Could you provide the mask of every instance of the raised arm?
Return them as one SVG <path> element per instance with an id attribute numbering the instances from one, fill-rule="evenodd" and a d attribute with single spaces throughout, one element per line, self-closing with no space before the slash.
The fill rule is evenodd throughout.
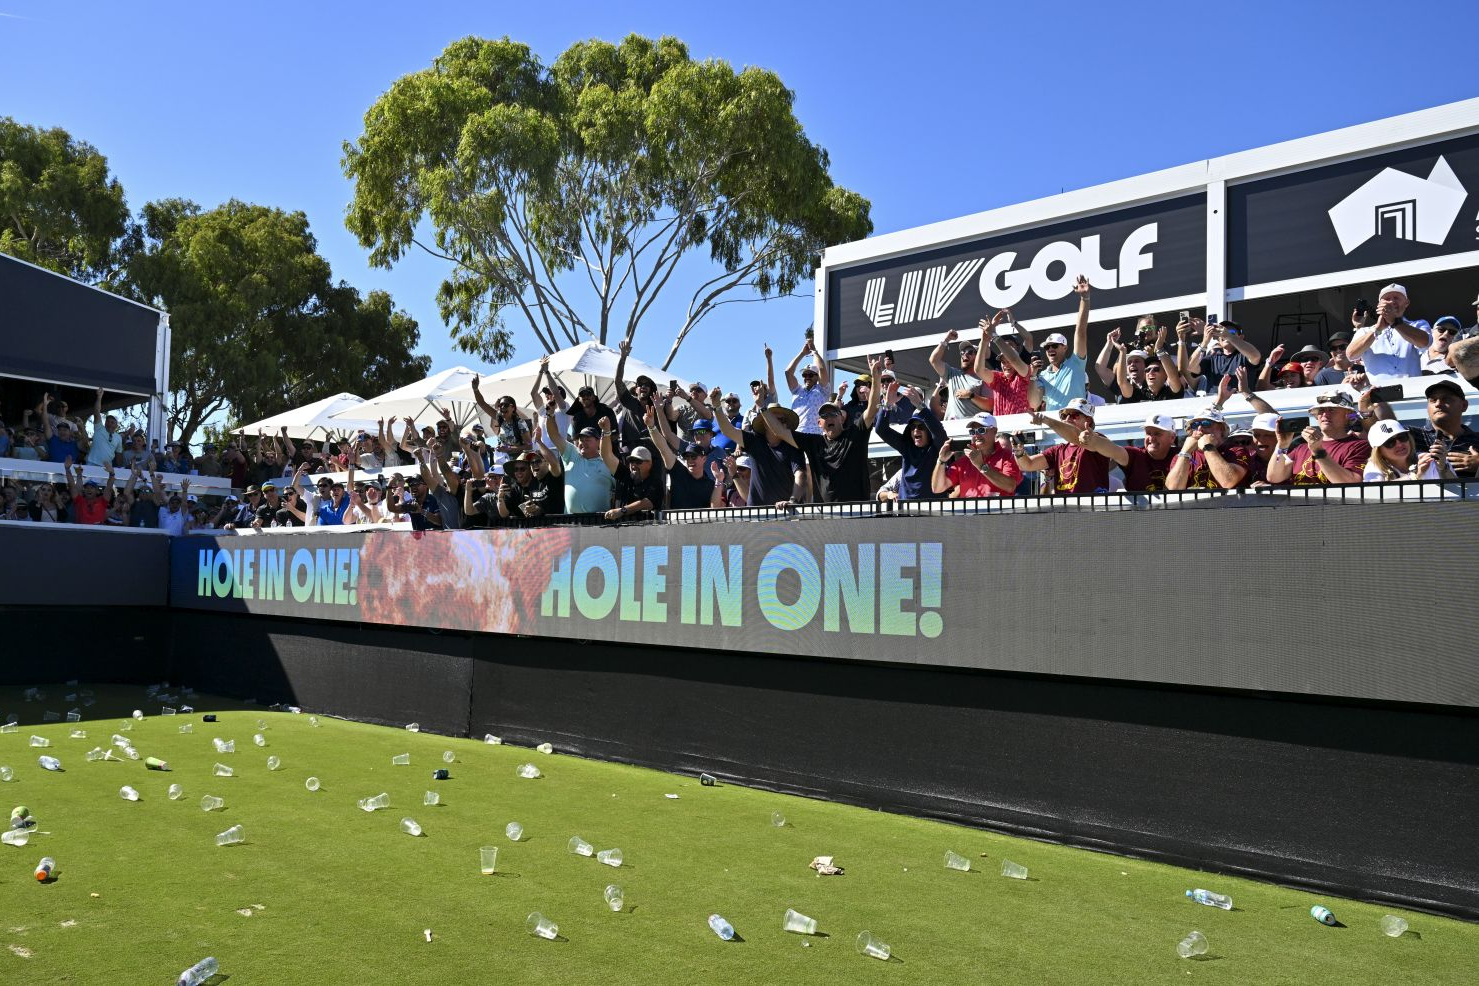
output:
<path id="1" fill-rule="evenodd" d="M 1106 436 L 1096 430 L 1087 429 L 1080 433 L 1080 444 L 1088 450 L 1096 452 L 1112 460 L 1121 467 L 1125 467 L 1129 460 L 1129 454 L 1127 449 L 1111 440 Z"/>
<path id="2" fill-rule="evenodd" d="M 81 463 L 74 465 L 72 458 L 68 456 L 63 460 L 64 474 L 70 495 L 75 501 L 80 495 L 79 489 L 82 470 Z"/>
<path id="3" fill-rule="evenodd" d="M 280 443 L 286 461 L 290 461 L 297 455 L 297 447 L 293 442 L 288 434 L 288 430 L 287 426 L 283 426 L 280 431 Z"/>
<path id="4" fill-rule="evenodd" d="M 655 434 L 661 439 L 655 443 L 665 469 L 671 470 L 677 461 L 671 446 L 673 437 L 668 425 L 665 414 L 656 412 L 654 408 L 648 407 L 645 413 L 645 420 L 651 433 Z"/>
<path id="5" fill-rule="evenodd" d="M 793 447 L 799 447 L 792 430 L 774 416 L 767 409 L 761 411 L 760 417 L 765 423 L 767 429 L 772 431 L 780 441 Z"/>
<path id="6" fill-rule="evenodd" d="M 1107 335 L 1103 346 L 1094 363 L 1094 368 L 1102 384 L 1106 386 L 1113 384 L 1118 385 L 1118 378 L 1116 362 L 1117 358 L 1117 344 L 1121 330 L 1116 326 Z"/>
<path id="7" fill-rule="evenodd" d="M 1134 390 L 1133 382 L 1129 379 L 1127 366 L 1128 358 L 1128 349 L 1124 344 L 1120 343 L 1117 334 L 1112 343 L 1117 352 L 1114 367 L 1115 382 L 1122 397 L 1127 399 L 1133 396 Z"/>
<path id="8" fill-rule="evenodd" d="M 807 339 L 797 354 L 785 368 L 784 373 L 788 386 L 789 392 L 794 393 L 800 390 L 800 385 L 796 375 L 796 368 L 811 350 L 811 340 Z"/>
<path id="9" fill-rule="evenodd" d="M 104 388 L 100 387 L 96 389 L 96 396 L 93 414 L 93 422 L 95 426 L 102 426 L 104 421 L 103 417 L 102 402 L 104 394 Z"/>
<path id="10" fill-rule="evenodd" d="M 773 352 L 768 343 L 764 345 L 764 353 L 766 364 L 766 381 L 769 399 L 773 401 L 777 399 L 778 393 L 774 379 Z M 761 407 L 765 406 L 762 402 Z"/>
<path id="11" fill-rule="evenodd" d="M 743 436 L 741 432 L 729 419 L 728 415 L 720 413 L 712 416 L 721 433 L 738 447 L 743 447 Z M 710 403 L 716 408 L 720 406 L 721 387 L 714 387 L 710 395 Z"/>
<path id="12" fill-rule="evenodd" d="M 530 396 L 532 407 L 541 407 L 543 403 L 543 396 L 540 392 L 541 381 L 549 376 L 548 365 L 549 356 L 545 355 L 540 358 L 539 369 L 531 386 Z M 617 375 L 618 383 L 621 379 L 621 372 L 624 367 L 626 353 L 622 352 L 621 358 L 618 364 Z M 551 378 L 551 391 L 553 392 L 554 386 Z"/>
<path id="13" fill-rule="evenodd" d="M 500 415 L 487 402 L 483 396 L 480 389 L 480 375 L 475 375 L 471 382 L 471 386 L 475 404 L 487 415 L 490 421 L 495 422 L 499 421 Z"/>
<path id="14" fill-rule="evenodd" d="M 50 399 L 49 393 L 44 392 L 40 403 L 37 408 L 37 413 L 41 420 L 43 427 L 43 440 L 48 441 L 53 437 L 54 431 L 51 422 L 51 417 L 48 410 Z"/>
<path id="15" fill-rule="evenodd" d="M 1079 297 L 1079 304 L 1074 339 L 1074 354 L 1081 359 L 1086 359 L 1088 350 L 1088 331 L 1090 311 L 1090 284 L 1085 276 L 1079 275 L 1076 280 L 1073 290 Z"/>
<path id="16" fill-rule="evenodd" d="M 615 476 L 619 463 L 613 448 L 611 423 L 608 417 L 603 416 L 600 420 L 599 425 L 601 431 L 600 446 L 600 452 L 603 462 L 611 473 Z"/>
<path id="17" fill-rule="evenodd" d="M 954 329 L 950 329 L 944 335 L 929 356 L 929 364 L 936 374 L 937 378 L 944 379 L 946 375 L 946 358 L 948 345 L 958 339 L 959 333 Z"/>
<path id="18" fill-rule="evenodd" d="M 866 432 L 867 423 L 874 419 L 879 405 L 882 388 L 877 384 L 882 366 L 882 360 L 870 356 L 867 361 L 871 380 L 875 382 L 869 387 L 869 397 L 865 405 L 863 416 L 864 428 Z"/>

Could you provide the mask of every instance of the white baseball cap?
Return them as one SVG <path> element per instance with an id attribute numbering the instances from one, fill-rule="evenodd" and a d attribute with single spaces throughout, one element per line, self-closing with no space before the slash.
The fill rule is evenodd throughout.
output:
<path id="1" fill-rule="evenodd" d="M 1055 344 L 1059 345 L 1068 346 L 1068 339 L 1061 333 L 1052 333 L 1043 341 L 1042 345 L 1046 346 Z"/>
<path id="2" fill-rule="evenodd" d="M 1376 422 L 1370 429 L 1367 436 L 1369 444 L 1374 448 L 1383 445 L 1396 436 L 1409 434 L 1408 429 L 1396 420 L 1384 419 Z"/>
<path id="3" fill-rule="evenodd" d="M 1281 417 L 1274 413 L 1261 413 L 1254 417 L 1249 430 L 1255 432 L 1260 431 L 1277 432 Z"/>
<path id="4" fill-rule="evenodd" d="M 1200 409 L 1191 416 L 1191 420 L 1204 419 L 1212 420 L 1217 423 L 1226 424 L 1225 414 L 1214 405 L 1209 405 Z"/>
<path id="5" fill-rule="evenodd" d="M 741 455 L 736 458 L 736 468 L 749 468 L 753 470 L 754 466 L 754 462 L 753 458 L 747 455 Z"/>
<path id="6" fill-rule="evenodd" d="M 1177 431 L 1174 420 L 1171 416 L 1164 414 L 1151 414 L 1144 420 L 1144 428 L 1154 428 L 1174 434 Z"/>
<path id="7" fill-rule="evenodd" d="M 1149 355 L 1146 351 L 1137 349 L 1127 352 L 1127 360 L 1137 358 L 1147 362 L 1149 361 Z"/>
<path id="8" fill-rule="evenodd" d="M 968 419 L 968 423 L 975 423 L 986 429 L 997 428 L 997 419 L 993 414 L 986 412 L 981 412 Z"/>
<path id="9" fill-rule="evenodd" d="M 1404 298 L 1409 297 L 1405 287 L 1397 283 L 1391 283 L 1380 290 L 1378 297 L 1384 296 L 1389 293 L 1396 293 L 1401 294 Z"/>
<path id="10" fill-rule="evenodd" d="M 1095 415 L 1095 407 L 1091 402 L 1083 398 L 1075 398 L 1058 412 L 1060 420 L 1064 411 L 1074 411 L 1082 414 L 1092 420 Z"/>

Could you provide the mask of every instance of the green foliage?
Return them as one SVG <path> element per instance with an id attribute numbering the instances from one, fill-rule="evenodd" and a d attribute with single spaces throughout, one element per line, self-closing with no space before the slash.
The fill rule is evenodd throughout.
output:
<path id="1" fill-rule="evenodd" d="M 415 320 L 394 308 L 387 293 L 374 291 L 366 299 L 346 283 L 333 283 L 329 264 L 319 255 L 305 214 L 233 201 L 206 212 L 193 202 L 171 199 L 147 204 L 124 249 L 126 288 L 135 296 L 169 311 L 172 337 L 169 413 L 172 432 L 186 442 L 212 415 L 225 410 L 238 420 L 250 420 L 345 390 L 378 393 L 414 380 L 426 374 L 430 359 L 411 355 L 420 335 Z"/>
<path id="2" fill-rule="evenodd" d="M 129 215 L 121 184 L 109 174 L 107 159 L 92 145 L 76 140 L 59 127 L 46 130 L 18 123 L 9 117 L 0 117 L 0 251 L 65 275 L 91 282 L 110 270 L 114 242 L 124 234 Z"/>
<path id="3" fill-rule="evenodd" d="M 604 343 L 612 332 L 630 339 L 686 254 L 705 248 L 717 271 L 694 285 L 665 366 L 671 362 L 686 335 L 720 304 L 793 293 L 810 276 L 825 246 L 866 236 L 871 230 L 868 200 L 831 182 L 826 152 L 809 141 L 793 111 L 793 95 L 772 72 L 751 67 L 738 72 L 722 60 L 694 61 L 682 41 L 630 35 L 618 45 L 596 40 L 576 43 L 546 68 L 523 43 L 470 37 L 454 42 L 426 69 L 400 78 L 366 112 L 361 138 L 344 146 L 343 171 L 356 185 L 345 223 L 381 266 L 391 266 L 415 245 L 453 265 L 438 292 L 438 306 L 461 350 L 498 362 L 512 355 L 509 314 L 527 323 L 550 352 L 592 336 Z"/>

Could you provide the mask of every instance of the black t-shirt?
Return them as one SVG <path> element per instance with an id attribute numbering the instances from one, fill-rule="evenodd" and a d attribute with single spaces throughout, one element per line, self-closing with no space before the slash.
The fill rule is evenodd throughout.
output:
<path id="1" fill-rule="evenodd" d="M 1159 392 L 1152 394 L 1146 384 L 1132 384 L 1132 391 L 1131 396 L 1125 397 L 1121 394 L 1117 402 L 1121 404 L 1126 404 L 1177 399 L 1184 395 L 1174 392 L 1169 386 L 1163 386 Z"/>
<path id="2" fill-rule="evenodd" d="M 755 461 L 751 475 L 749 505 L 766 506 L 791 499 L 795 492 L 795 471 L 804 467 L 804 459 L 800 450 L 784 442 L 771 446 L 765 437 L 747 428 L 742 434 L 745 452 Z"/>
<path id="3" fill-rule="evenodd" d="M 1251 384 L 1254 373 L 1254 368 L 1240 351 L 1235 350 L 1230 354 L 1223 353 L 1219 347 L 1201 360 L 1201 369 L 1206 378 L 1209 391 L 1215 390 L 1224 376 L 1234 376 L 1236 369 L 1242 366 L 1247 366 Z"/>
<path id="4" fill-rule="evenodd" d="M 547 473 L 542 477 L 537 477 L 532 480 L 529 489 L 530 499 L 540 507 L 540 515 L 556 515 L 565 513 L 564 477 Z"/>
<path id="5" fill-rule="evenodd" d="M 468 528 L 485 528 L 499 524 L 501 518 L 497 508 L 497 495 L 493 493 L 485 493 L 473 499 L 474 512 L 465 515 L 463 527 Z"/>
<path id="6" fill-rule="evenodd" d="M 610 420 L 614 437 L 618 432 L 618 422 L 614 412 L 610 407 L 600 402 L 596 402 L 592 412 L 587 412 L 584 406 L 578 399 L 572 403 L 569 411 L 571 435 L 564 437 L 571 438 L 587 427 L 594 427 L 599 430 L 599 419 L 605 417 Z"/>
<path id="7" fill-rule="evenodd" d="M 646 479 L 639 479 L 631 470 L 626 461 L 621 461 L 615 474 L 616 484 L 615 506 L 621 507 L 645 498 L 650 502 L 654 510 L 661 510 L 664 506 L 665 485 L 663 473 L 659 469 L 649 468 Z"/>
<path id="8" fill-rule="evenodd" d="M 668 471 L 671 481 L 670 508 L 675 509 L 702 509 L 710 506 L 715 484 L 711 474 L 705 469 L 701 478 L 695 479 L 681 459 Z"/>
<path id="9" fill-rule="evenodd" d="M 795 436 L 810 463 L 817 488 L 816 497 L 820 502 L 864 501 L 870 498 L 868 460 L 869 434 L 859 423 L 848 422 L 834 441 L 820 434 L 795 433 Z"/>

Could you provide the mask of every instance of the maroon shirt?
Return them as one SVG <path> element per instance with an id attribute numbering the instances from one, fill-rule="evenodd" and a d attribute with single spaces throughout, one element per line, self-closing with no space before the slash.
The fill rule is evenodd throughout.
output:
<path id="1" fill-rule="evenodd" d="M 1371 454 L 1371 446 L 1361 435 L 1349 435 L 1339 440 L 1323 440 L 1322 447 L 1334 462 L 1357 474 L 1358 480 Z M 1313 485 L 1329 485 L 1321 473 L 1308 445 L 1302 444 L 1294 449 L 1290 456 L 1292 463 L 1293 473 L 1288 485 L 1302 486 Z"/>
<path id="2" fill-rule="evenodd" d="M 1203 452 L 1198 448 L 1191 453 L 1192 458 L 1191 469 L 1186 489 L 1218 489 L 1223 488 L 1213 475 Z M 1253 471 L 1249 464 L 1250 452 L 1249 448 L 1224 443 L 1217 448 L 1223 458 L 1230 464 L 1243 467 L 1244 471 L 1242 478 L 1233 488 L 1246 488 L 1253 480 Z"/>
<path id="3" fill-rule="evenodd" d="M 1166 490 L 1166 479 L 1175 461 L 1175 451 L 1171 448 L 1165 458 L 1158 460 L 1154 459 L 1144 447 L 1127 446 L 1125 450 L 1130 457 L 1123 469 L 1126 490 L 1134 492 L 1153 492 Z"/>
<path id="4" fill-rule="evenodd" d="M 1065 443 L 1048 447 L 1042 453 L 1057 476 L 1056 489 L 1057 494 L 1084 494 L 1108 490 L 1111 460 L 1101 454 L 1073 444 Z"/>

